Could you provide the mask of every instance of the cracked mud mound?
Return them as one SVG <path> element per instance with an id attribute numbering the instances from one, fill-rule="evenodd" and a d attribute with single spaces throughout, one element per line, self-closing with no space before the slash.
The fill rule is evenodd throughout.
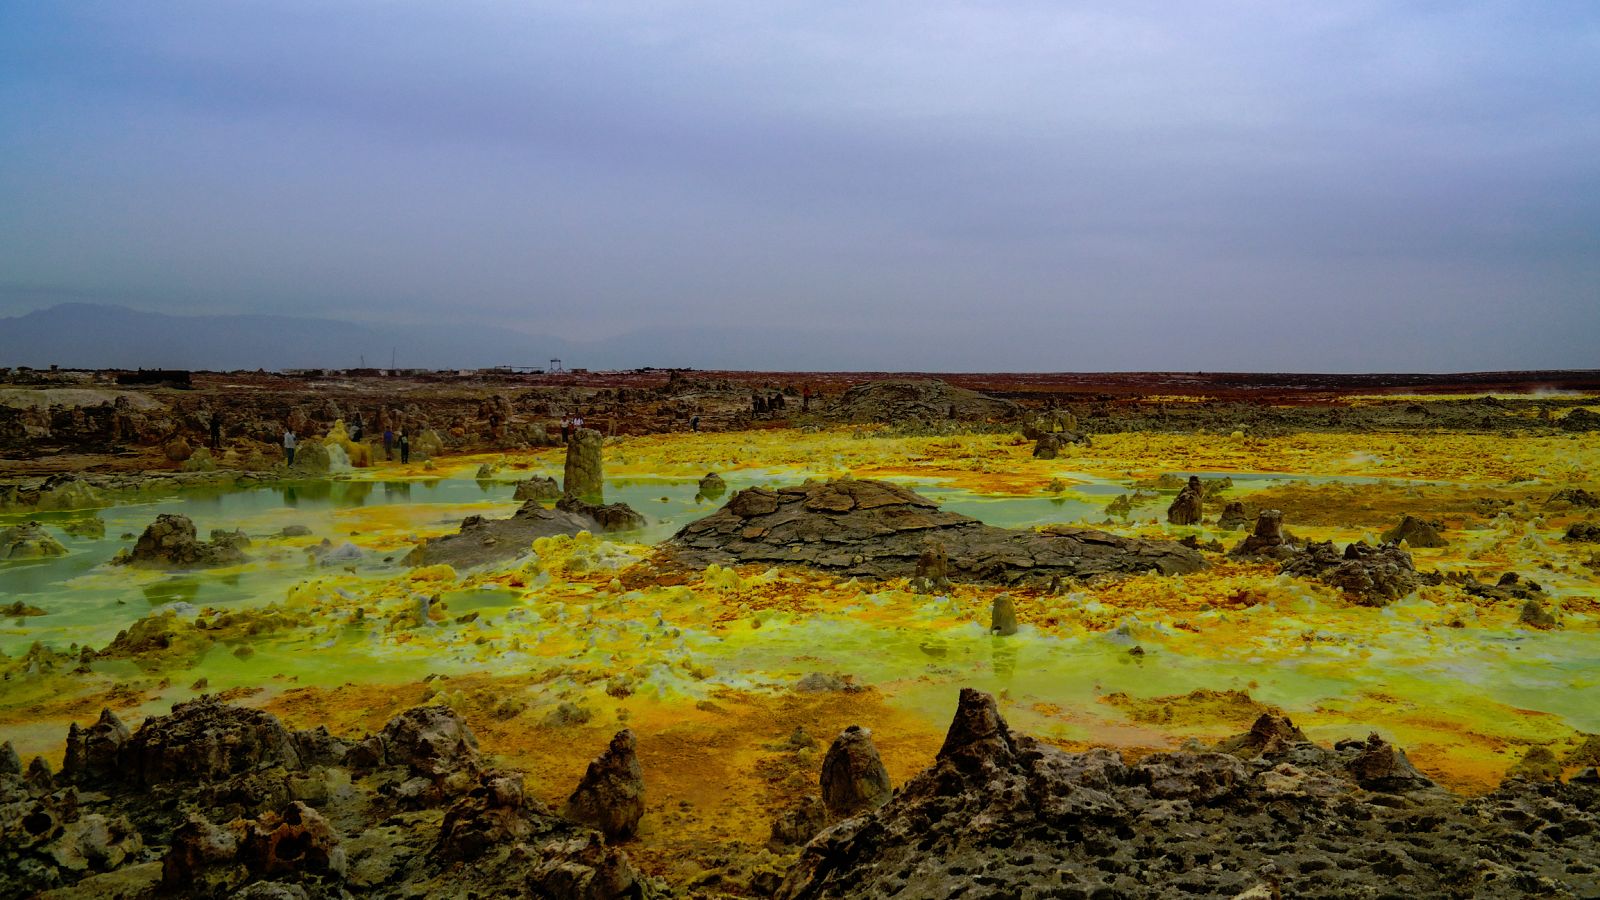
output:
<path id="1" fill-rule="evenodd" d="M 943 547 L 950 580 L 1046 586 L 1052 579 L 1137 574 L 1154 570 L 1167 575 L 1195 572 L 1205 567 L 1199 553 L 1175 543 L 1124 538 L 1091 529 L 1053 526 L 1040 531 L 997 528 L 960 514 L 940 510 L 934 502 L 902 487 L 874 480 L 814 482 L 775 490 L 752 488 L 738 492 L 718 512 L 684 527 L 667 545 L 678 561 L 697 566 L 739 563 L 800 564 L 853 576 L 880 578 L 916 576 L 918 561 L 928 549 Z"/>

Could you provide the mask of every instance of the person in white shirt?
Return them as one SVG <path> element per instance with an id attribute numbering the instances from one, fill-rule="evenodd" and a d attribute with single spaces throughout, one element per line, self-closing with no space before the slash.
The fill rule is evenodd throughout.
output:
<path id="1" fill-rule="evenodd" d="M 282 440 L 287 464 L 291 466 L 294 464 L 294 460 L 296 444 L 296 437 L 292 429 L 286 429 Z"/>

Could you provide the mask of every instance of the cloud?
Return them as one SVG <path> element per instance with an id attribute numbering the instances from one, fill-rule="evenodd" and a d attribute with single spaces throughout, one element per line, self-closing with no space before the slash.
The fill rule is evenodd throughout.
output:
<path id="1" fill-rule="evenodd" d="M 369 321 L 506 323 L 585 341 L 656 327 L 832 327 L 928 341 L 928 368 L 1372 368 L 1595 365 L 1585 334 L 1600 328 L 1600 123 L 1600 11 L 1587 4 L 1234 2 L 1216 4 L 1122 3 L 327 3 L 11 6 L 0 21 L 0 274 L 9 282 L 169 311 L 328 314 Z M 30 302 L 0 293 L 0 312 Z"/>

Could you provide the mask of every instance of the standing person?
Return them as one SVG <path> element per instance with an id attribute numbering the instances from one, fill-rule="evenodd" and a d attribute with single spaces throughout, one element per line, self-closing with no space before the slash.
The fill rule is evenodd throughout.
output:
<path id="1" fill-rule="evenodd" d="M 563 444 L 568 443 L 570 440 L 572 429 L 572 417 L 569 415 L 564 415 L 561 420 L 561 434 Z"/>
<path id="2" fill-rule="evenodd" d="M 286 428 L 283 436 L 282 443 L 285 452 L 286 462 L 288 466 L 293 466 L 296 446 L 296 437 L 292 429 Z"/>
<path id="3" fill-rule="evenodd" d="M 383 444 L 386 460 L 393 461 L 394 457 L 394 434 L 392 428 L 386 428 L 383 435 Z"/>
<path id="4" fill-rule="evenodd" d="M 808 412 L 810 405 L 812 395 L 810 386 L 806 385 L 803 389 L 802 396 L 802 412 Z"/>
<path id="5" fill-rule="evenodd" d="M 210 422 L 210 446 L 212 450 L 220 450 L 222 434 L 221 417 L 219 413 L 213 413 Z"/>
<path id="6" fill-rule="evenodd" d="M 403 430 L 399 438 L 399 447 L 402 464 L 409 464 L 410 447 L 408 432 Z"/>
<path id="7" fill-rule="evenodd" d="M 350 433 L 349 437 L 354 442 L 361 442 L 363 435 L 363 431 L 362 418 L 358 412 L 354 418 L 354 422 L 353 429 Z"/>
<path id="8" fill-rule="evenodd" d="M 697 414 L 690 417 L 690 427 L 693 432 L 698 432 L 699 430 L 700 417 Z"/>
<path id="9" fill-rule="evenodd" d="M 581 412 L 575 416 L 573 423 L 573 430 L 575 435 L 577 430 L 582 429 L 585 425 L 585 421 Z"/>

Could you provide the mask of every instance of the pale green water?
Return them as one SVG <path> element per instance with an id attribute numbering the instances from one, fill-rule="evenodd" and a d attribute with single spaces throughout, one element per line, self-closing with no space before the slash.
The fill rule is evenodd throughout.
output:
<path id="1" fill-rule="evenodd" d="M 1381 640 L 1355 633 L 1285 655 L 1282 646 L 1215 648 L 1199 636 L 1132 623 L 1132 637 L 1114 633 L 1059 637 L 1027 628 L 1010 640 L 992 639 L 979 622 L 931 598 L 910 622 L 886 626 L 870 615 L 877 598 L 865 597 L 859 612 L 807 618 L 764 617 L 762 628 L 715 633 L 667 621 L 657 626 L 648 600 L 637 600 L 636 621 L 585 627 L 579 607 L 541 601 L 537 581 L 527 591 L 469 590 L 445 593 L 451 617 L 476 611 L 524 646 L 476 642 L 482 633 L 452 622 L 429 627 L 423 642 L 396 645 L 374 625 L 329 622 L 310 631 L 253 641 L 254 655 L 240 660 L 227 645 L 212 646 L 189 673 L 208 677 L 210 690 L 280 683 L 288 675 L 305 684 L 413 682 L 426 672 L 531 671 L 578 662 L 653 671 L 642 691 L 702 697 L 715 685 L 750 687 L 788 684 L 806 672 L 845 672 L 914 709 L 945 714 L 954 684 L 1005 692 L 1025 720 L 1032 702 L 1090 709 L 1070 721 L 1035 721 L 1034 728 L 1072 738 L 1090 738 L 1120 717 L 1096 699 L 1117 690 L 1141 697 L 1181 694 L 1196 688 L 1245 688 L 1260 701 L 1299 711 L 1364 692 L 1391 693 L 1446 705 L 1487 701 L 1550 713 L 1576 728 L 1600 732 L 1600 650 L 1590 630 L 1546 633 L 1478 628 L 1426 631 L 1409 620 L 1404 605 L 1377 614 L 1394 618 Z M 367 544 L 369 535 L 349 533 L 363 510 L 393 506 L 419 533 L 453 532 L 464 515 L 508 516 L 516 509 L 511 478 L 535 474 L 519 472 L 500 482 L 457 477 L 404 481 L 319 481 L 242 490 L 200 489 L 96 511 L 106 524 L 105 539 L 75 538 L 51 529 L 72 552 L 59 560 L 0 564 L 0 601 L 24 600 L 50 615 L 0 624 L 0 651 L 15 656 L 37 640 L 103 646 L 137 618 L 166 603 L 239 608 L 283 601 L 292 585 L 331 574 L 308 559 L 303 548 L 323 538 Z M 183 513 L 194 520 L 202 536 L 214 528 L 243 528 L 256 540 L 248 565 L 223 572 L 161 573 L 106 566 L 159 512 Z M 985 497 L 933 481 L 897 479 L 951 509 L 1005 527 L 1104 519 L 1104 503 L 1130 489 L 1124 483 L 1086 479 L 1061 496 Z M 649 527 L 622 540 L 653 544 L 725 501 L 698 499 L 696 479 L 647 477 L 609 480 L 606 500 L 626 502 L 647 516 Z M 374 551 L 339 585 L 352 602 L 403 572 L 396 561 L 405 548 Z M 794 473 L 747 470 L 725 474 L 731 492 L 755 484 L 794 483 Z M 1294 623 L 1290 611 L 1263 607 L 1229 615 L 1262 617 L 1263 633 L 1282 634 Z M 1322 479 L 1229 473 L 1244 490 L 1301 480 L 1371 482 L 1375 479 Z M 687 659 L 710 661 L 716 674 L 702 683 L 672 666 Z M 33 518 L 53 527 L 85 513 L 0 517 L 0 527 Z M 292 523 L 310 527 L 314 537 L 289 541 L 269 537 Z M 95 670 L 114 676 L 138 671 L 126 661 L 100 661 Z M 1126 653 L 1137 637 L 1154 648 L 1142 661 Z M 593 636 L 592 645 L 567 648 L 577 633 Z M 558 657 L 536 650 L 562 646 Z"/>

